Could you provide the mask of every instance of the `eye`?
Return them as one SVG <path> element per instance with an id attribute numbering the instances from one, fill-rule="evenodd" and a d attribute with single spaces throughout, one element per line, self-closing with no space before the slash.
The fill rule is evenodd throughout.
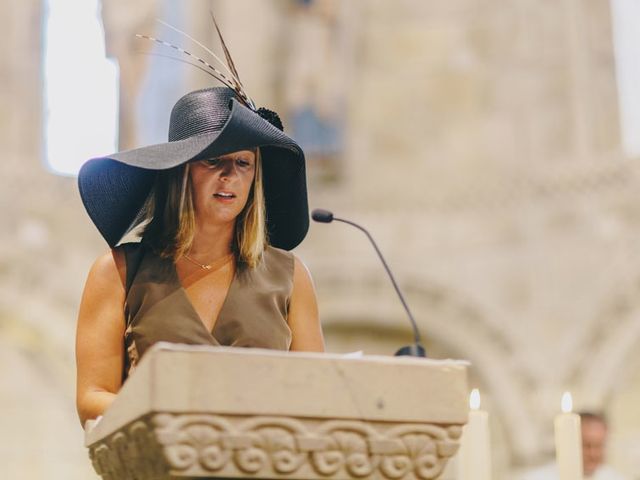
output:
<path id="1" fill-rule="evenodd" d="M 250 169 L 253 165 L 253 163 L 248 159 L 241 157 L 240 157 L 236 159 L 236 165 L 241 168 L 246 169 Z"/>
<path id="2" fill-rule="evenodd" d="M 221 161 L 220 158 L 211 158 L 209 159 L 200 160 L 202 164 L 209 168 L 214 168 L 219 166 Z"/>

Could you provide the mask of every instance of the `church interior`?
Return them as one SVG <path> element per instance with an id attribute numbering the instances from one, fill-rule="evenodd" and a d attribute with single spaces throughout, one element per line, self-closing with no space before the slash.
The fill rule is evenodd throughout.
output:
<path id="1" fill-rule="evenodd" d="M 0 24 L 4 33 L 0 71 L 0 145 L 3 178 L 0 245 L 0 403 L 3 428 L 0 434 L 1 478 L 97 479 L 83 443 L 83 432 L 75 410 L 75 331 L 78 305 L 89 266 L 107 247 L 82 208 L 75 173 L 87 158 L 166 140 L 169 109 L 183 93 L 215 84 L 215 80 L 167 49 L 135 36 L 146 34 L 203 54 L 193 39 L 219 50 L 209 11 L 215 15 L 245 86 L 257 103 L 279 111 L 287 132 L 305 148 L 310 208 L 324 208 L 366 227 L 376 239 L 410 305 L 430 358 L 468 360 L 469 388 L 478 388 L 490 420 L 493 479 L 508 480 L 554 460 L 553 418 L 559 411 L 562 392 L 571 391 L 575 411 L 603 412 L 608 420 L 607 463 L 630 480 L 640 479 L 640 315 L 640 147 L 640 8 L 635 0 L 366 0 L 135 0 L 26 0 L 0 3 Z M 328 352 L 390 355 L 411 341 L 411 326 L 378 258 L 363 234 L 345 225 L 312 223 L 305 241 L 295 250 L 313 275 Z M 455 459 L 442 478 L 455 480 Z"/>

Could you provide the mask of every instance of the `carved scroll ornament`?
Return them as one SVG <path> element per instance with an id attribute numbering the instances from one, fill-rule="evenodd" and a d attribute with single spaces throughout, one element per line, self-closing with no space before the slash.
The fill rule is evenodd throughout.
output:
<path id="1" fill-rule="evenodd" d="M 411 478 L 430 480 L 438 478 L 450 457 L 457 451 L 462 430 L 460 425 L 408 424 L 376 423 L 346 420 L 319 421 L 281 417 L 238 417 L 203 414 L 152 414 L 124 428 L 103 441 L 89 447 L 95 471 L 106 480 L 200 477 L 204 476 L 258 478 L 363 478 L 373 477 L 393 479 Z"/>

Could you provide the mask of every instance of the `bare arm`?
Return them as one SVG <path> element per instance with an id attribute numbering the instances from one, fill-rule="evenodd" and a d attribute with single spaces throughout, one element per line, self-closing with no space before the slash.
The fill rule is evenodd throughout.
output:
<path id="1" fill-rule="evenodd" d="M 124 346 L 123 339 L 125 326 L 124 311 L 125 294 L 124 283 L 124 260 L 122 251 L 114 250 L 98 258 L 89 272 L 81 302 L 78 319 L 76 339 L 77 387 L 77 410 L 82 424 L 102 414 L 114 399 L 121 386 L 124 355 Z"/>
<path id="2" fill-rule="evenodd" d="M 315 351 L 320 352 L 324 351 L 324 341 L 319 318 L 317 302 L 315 291 L 309 272 L 304 264 L 295 256 L 293 283 L 293 289 L 289 307 L 288 319 L 288 323 L 292 333 L 292 341 L 290 350 L 297 351 Z"/>

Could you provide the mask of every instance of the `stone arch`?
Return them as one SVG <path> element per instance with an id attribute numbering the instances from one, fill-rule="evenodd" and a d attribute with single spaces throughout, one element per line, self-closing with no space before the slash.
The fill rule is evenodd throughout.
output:
<path id="1" fill-rule="evenodd" d="M 640 279 L 637 279 L 628 290 L 619 293 L 612 298 L 597 315 L 597 326 L 592 331 L 585 342 L 583 349 L 584 355 L 581 362 L 581 371 L 576 373 L 584 392 L 588 392 L 587 405 L 591 407 L 602 408 L 608 397 L 620 381 L 628 374 L 628 360 L 637 355 L 637 347 L 640 343 L 640 290 Z"/>
<path id="2" fill-rule="evenodd" d="M 411 278 L 409 282 L 402 282 L 401 286 L 412 309 L 422 335 L 427 336 L 436 343 L 446 346 L 445 351 L 451 357 L 470 360 L 477 376 L 490 392 L 498 411 L 503 429 L 509 441 L 508 448 L 516 462 L 538 456 L 540 431 L 536 416 L 527 411 L 527 397 L 533 381 L 514 360 L 513 346 L 505 335 L 488 321 L 482 307 L 475 304 L 458 291 L 442 285 L 423 275 L 400 271 L 397 278 Z M 403 331 L 407 340 L 411 338 L 409 325 L 396 298 L 382 303 L 379 292 L 393 288 L 379 267 L 361 268 L 343 263 L 332 268 L 331 264 L 314 268 L 314 275 L 320 287 L 323 325 L 329 330 L 336 325 L 347 325 L 351 328 L 371 329 L 384 333 Z M 324 297 L 331 299 L 327 302 L 322 301 Z M 365 315 L 367 324 L 362 323 Z M 354 296 L 360 297 L 356 302 Z"/>

